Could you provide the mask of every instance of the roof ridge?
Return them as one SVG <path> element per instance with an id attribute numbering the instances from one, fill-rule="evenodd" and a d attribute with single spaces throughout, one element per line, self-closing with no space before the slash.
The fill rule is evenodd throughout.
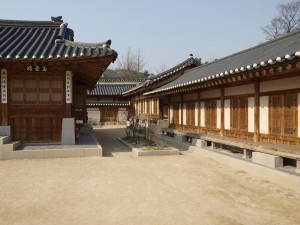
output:
<path id="1" fill-rule="evenodd" d="M 184 65 L 190 61 L 195 61 L 195 60 L 192 54 L 190 54 L 190 56 L 184 61 L 176 65 L 169 69 L 162 72 L 151 77 L 150 79 L 154 79 L 170 72 Z"/>
<path id="2" fill-rule="evenodd" d="M 233 57 L 239 55 L 240 55 L 247 52 L 260 48 L 263 46 L 269 45 L 283 40 L 292 36 L 294 36 L 298 34 L 300 34 L 300 30 L 298 31 L 292 32 L 277 38 L 264 42 L 254 46 L 248 48 L 234 53 L 223 57 L 221 58 L 200 66 L 187 70 L 186 72 L 192 71 L 195 69 L 199 69 L 219 62 Z"/>
<path id="3" fill-rule="evenodd" d="M 63 23 L 59 23 L 51 21 L 38 21 L 20 20 L 10 20 L 0 19 L 0 25 L 11 26 L 34 27 L 47 26 L 53 27 L 58 27 Z"/>

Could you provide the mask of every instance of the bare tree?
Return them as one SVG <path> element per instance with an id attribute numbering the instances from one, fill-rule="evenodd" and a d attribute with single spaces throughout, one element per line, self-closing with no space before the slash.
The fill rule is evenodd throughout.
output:
<path id="1" fill-rule="evenodd" d="M 137 51 L 136 58 L 136 62 L 137 72 L 138 72 L 140 73 L 146 64 L 145 60 L 144 59 L 141 55 L 141 51 L 139 48 Z"/>
<path id="2" fill-rule="evenodd" d="M 165 64 L 161 64 L 157 69 L 156 67 L 156 73 L 159 74 L 165 71 L 166 71 L 166 67 Z"/>
<path id="3" fill-rule="evenodd" d="M 270 24 L 262 28 L 263 31 L 266 35 L 266 39 L 269 40 L 276 38 L 285 34 L 293 32 L 300 29 L 300 0 L 294 0 L 286 4 L 279 4 L 278 6 L 279 16 L 276 17 L 272 19 Z"/>
<path id="4" fill-rule="evenodd" d="M 123 54 L 122 58 L 118 60 L 117 67 L 116 69 L 119 70 L 124 70 L 129 72 L 130 73 L 135 72 L 140 73 L 146 64 L 144 58 L 141 56 L 141 52 L 139 48 L 136 53 L 131 50 L 131 48 L 128 48 L 126 53 L 125 56 Z"/>

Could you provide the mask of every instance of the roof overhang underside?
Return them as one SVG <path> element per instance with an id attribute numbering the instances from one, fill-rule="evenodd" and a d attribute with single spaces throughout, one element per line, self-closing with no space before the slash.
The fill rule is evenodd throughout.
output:
<path id="1" fill-rule="evenodd" d="M 95 57 L 89 57 L 71 58 L 49 59 L 0 59 L 0 65 L 2 69 L 8 66 L 12 67 L 17 65 L 18 66 L 24 66 L 29 64 L 32 65 L 45 65 L 49 66 L 49 73 L 51 73 L 51 66 L 62 67 L 66 71 L 70 71 L 74 74 L 74 79 L 85 85 L 89 88 L 93 88 L 96 83 L 100 77 L 110 64 L 115 61 L 117 55 L 105 55 L 107 56 Z"/>

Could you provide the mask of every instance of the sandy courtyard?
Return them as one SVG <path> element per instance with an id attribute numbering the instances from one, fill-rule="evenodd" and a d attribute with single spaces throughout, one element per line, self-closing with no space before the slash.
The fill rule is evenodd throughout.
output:
<path id="1" fill-rule="evenodd" d="M 33 160 L 20 160 L 0 161 L 0 224 L 10 225 L 35 224 L 118 224 L 122 225 L 145 224 L 157 225 L 176 224 L 281 224 L 300 224 L 300 198 L 293 192 L 266 181 L 249 176 L 246 172 L 235 170 L 208 158 L 201 157 L 197 151 L 188 151 L 178 156 L 138 157 L 120 145 L 107 155 L 112 157 L 103 157 Z M 97 130 L 98 136 L 105 137 L 101 130 Z"/>

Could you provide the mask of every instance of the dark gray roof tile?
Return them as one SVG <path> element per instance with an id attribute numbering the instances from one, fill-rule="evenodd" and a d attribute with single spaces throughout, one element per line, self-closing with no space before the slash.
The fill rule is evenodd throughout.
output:
<path id="1" fill-rule="evenodd" d="M 202 82 L 208 80 L 224 76 L 241 72 L 247 70 L 251 70 L 259 67 L 289 59 L 300 56 L 300 32 L 296 32 L 268 42 L 267 42 L 223 58 L 208 64 L 186 71 L 183 75 L 167 84 L 149 92 L 143 93 L 146 95 L 162 92 L 168 90 L 176 89 L 176 88 Z"/>
<path id="2" fill-rule="evenodd" d="M 88 101 L 87 104 L 88 108 L 90 106 L 129 106 L 130 104 L 130 102 L 128 101 Z"/>
<path id="3" fill-rule="evenodd" d="M 95 88 L 93 90 L 89 91 L 88 90 L 88 95 L 122 95 L 123 92 L 135 86 L 135 84 L 97 84 Z"/>
<path id="4" fill-rule="evenodd" d="M 131 89 L 124 92 L 123 94 L 126 94 L 139 89 L 146 86 L 150 86 L 151 84 L 159 82 L 162 78 L 170 77 L 171 76 L 177 72 L 182 70 L 190 66 L 195 65 L 196 62 L 192 54 L 191 54 L 188 59 L 187 59 L 181 63 L 163 72 L 151 77 L 146 79 L 142 82 L 140 83 L 136 86 Z"/>
<path id="5" fill-rule="evenodd" d="M 55 21 L 56 22 L 48 21 L 27 21 L 5 20 L 0 20 L 0 59 L 45 59 L 50 58 L 54 59 L 61 58 L 86 57 L 99 57 L 107 55 L 113 55 L 117 58 L 117 53 L 110 48 L 111 41 L 96 43 L 88 43 L 74 42 L 74 34 L 73 30 L 68 28 L 66 23 Z"/>

